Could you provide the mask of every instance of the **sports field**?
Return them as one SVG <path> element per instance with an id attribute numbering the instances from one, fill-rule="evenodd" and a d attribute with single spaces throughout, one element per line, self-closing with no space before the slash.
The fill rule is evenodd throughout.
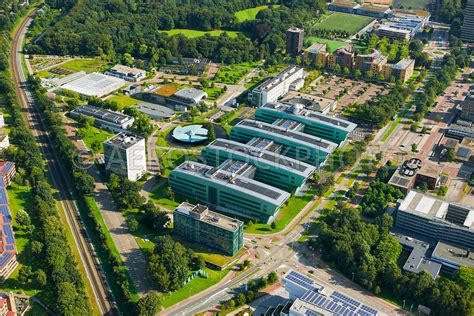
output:
<path id="1" fill-rule="evenodd" d="M 338 41 L 326 39 L 315 37 L 308 37 L 307 40 L 306 39 L 308 45 L 310 45 L 314 43 L 322 43 L 327 45 L 327 48 L 328 52 L 332 53 L 333 52 L 339 48 L 348 44 L 349 43 L 341 42 L 343 41 Z"/>
<path id="2" fill-rule="evenodd" d="M 394 8 L 398 8 L 402 7 L 406 9 L 419 9 L 426 10 L 430 8 L 431 6 L 431 2 L 436 3 L 435 1 L 429 0 L 394 0 L 393 2 L 393 6 Z"/>
<path id="3" fill-rule="evenodd" d="M 326 19 L 314 26 L 316 29 L 331 30 L 342 31 L 346 31 L 351 34 L 355 34 L 364 27 L 374 20 L 374 18 L 370 17 L 363 16 L 344 13 L 336 12 L 327 17 Z"/>
<path id="4" fill-rule="evenodd" d="M 249 21 L 257 19 L 256 18 L 256 16 L 260 11 L 268 8 L 268 5 L 263 5 L 253 8 L 251 8 L 235 12 L 235 15 L 239 23 L 240 22 Z M 277 8 L 281 5 L 273 5 L 274 8 Z"/>
<path id="5" fill-rule="evenodd" d="M 219 30 L 207 31 L 201 31 L 189 29 L 172 29 L 174 30 L 164 31 L 159 31 L 166 33 L 170 36 L 181 34 L 188 38 L 195 38 L 209 34 L 212 36 L 219 36 L 225 32 L 227 33 L 229 37 L 233 38 L 237 37 L 240 32 L 230 31 Z"/>

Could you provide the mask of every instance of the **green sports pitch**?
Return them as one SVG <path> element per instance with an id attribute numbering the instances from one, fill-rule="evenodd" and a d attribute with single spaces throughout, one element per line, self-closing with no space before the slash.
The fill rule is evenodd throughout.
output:
<path id="1" fill-rule="evenodd" d="M 374 20 L 374 18 L 344 13 L 337 12 L 330 15 L 323 21 L 315 25 L 315 29 L 327 30 L 342 31 L 346 31 L 351 34 L 355 34 L 367 25 Z"/>

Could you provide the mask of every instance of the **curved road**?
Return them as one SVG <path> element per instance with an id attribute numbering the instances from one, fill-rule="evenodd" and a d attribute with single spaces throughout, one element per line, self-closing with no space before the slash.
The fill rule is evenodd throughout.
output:
<path id="1" fill-rule="evenodd" d="M 45 127 L 42 119 L 34 105 L 34 100 L 26 82 L 26 77 L 22 65 L 22 55 L 21 57 L 22 46 L 26 31 L 34 16 L 38 9 L 36 7 L 22 22 L 16 31 L 12 42 L 10 54 L 10 62 L 12 73 L 12 78 L 16 88 L 16 92 L 21 106 L 24 118 L 27 124 L 36 138 L 52 176 L 53 185 L 58 191 L 62 207 L 64 211 L 77 248 L 81 258 L 81 262 L 86 272 L 87 280 L 90 284 L 94 292 L 96 302 L 99 307 L 102 314 L 106 314 L 113 315 L 118 314 L 112 295 L 98 261 L 94 260 L 95 256 L 95 252 L 84 228 L 76 205 L 71 192 L 71 186 L 65 176 L 65 171 L 60 163 L 55 149 L 50 145 L 51 141 Z"/>

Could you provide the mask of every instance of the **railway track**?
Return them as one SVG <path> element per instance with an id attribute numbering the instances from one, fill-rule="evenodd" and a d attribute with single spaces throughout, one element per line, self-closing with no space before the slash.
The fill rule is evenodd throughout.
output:
<path id="1" fill-rule="evenodd" d="M 12 70 L 12 78 L 16 88 L 16 92 L 23 112 L 24 118 L 37 140 L 52 177 L 53 185 L 58 191 L 61 203 L 65 213 L 67 221 L 74 238 L 75 244 L 79 252 L 82 263 L 86 272 L 87 280 L 90 284 L 93 290 L 97 304 L 100 310 L 103 315 L 119 315 L 112 294 L 108 285 L 92 244 L 82 223 L 78 209 L 73 198 L 71 186 L 68 180 L 65 176 L 65 171 L 59 161 L 56 149 L 51 144 L 51 140 L 38 110 L 35 106 L 34 99 L 28 86 L 26 76 L 22 66 L 21 57 L 22 45 L 27 28 L 39 8 L 36 8 L 22 21 L 14 35 L 11 47 L 10 55 L 10 59 Z"/>

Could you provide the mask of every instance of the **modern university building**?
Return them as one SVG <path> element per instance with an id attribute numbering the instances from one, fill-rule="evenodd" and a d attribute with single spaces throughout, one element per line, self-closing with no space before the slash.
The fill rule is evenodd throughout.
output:
<path id="1" fill-rule="evenodd" d="M 201 155 L 207 164 L 217 167 L 229 159 L 234 160 L 243 161 L 251 165 L 254 169 L 254 179 L 260 182 L 277 187 L 286 191 L 293 192 L 302 186 L 311 176 L 316 169 L 315 167 L 309 164 L 287 157 L 278 154 L 276 149 L 282 147 L 263 139 L 259 139 L 255 142 L 247 144 L 225 139 L 216 139 L 202 150 Z M 272 147 L 271 151 L 264 148 Z"/>
<path id="2" fill-rule="evenodd" d="M 228 255 L 233 256 L 243 247 L 243 222 L 239 220 L 211 211 L 206 206 L 200 205 L 195 205 L 184 202 L 179 205 L 173 212 L 173 230 L 179 235 L 191 242 L 202 244 L 208 246 Z"/>
<path id="3" fill-rule="evenodd" d="M 300 129 L 303 133 L 322 138 L 328 141 L 340 144 L 345 142 L 349 134 L 354 131 L 357 125 L 349 121 L 306 109 L 300 106 L 284 103 L 268 103 L 257 109 L 255 114 L 256 120 L 272 124 L 281 119 L 291 120 L 305 125 Z"/>
<path id="4" fill-rule="evenodd" d="M 232 160 L 226 160 L 221 166 L 215 167 L 196 162 L 186 161 L 171 172 L 169 176 L 169 184 L 173 191 L 178 192 L 196 200 L 218 211 L 258 221 L 264 223 L 272 222 L 277 214 L 279 209 L 290 196 L 288 192 L 252 179 L 252 174 L 256 169 L 251 165 L 242 161 Z"/>
<path id="5" fill-rule="evenodd" d="M 280 154 L 312 165 L 318 167 L 322 165 L 328 157 L 338 146 L 337 144 L 318 137 L 303 133 L 304 125 L 295 121 L 283 119 L 278 120 L 271 124 L 255 120 L 245 119 L 233 127 L 230 135 L 232 140 L 244 143 L 247 143 L 257 138 L 261 138 L 272 141 L 281 146 L 278 152 Z"/>

